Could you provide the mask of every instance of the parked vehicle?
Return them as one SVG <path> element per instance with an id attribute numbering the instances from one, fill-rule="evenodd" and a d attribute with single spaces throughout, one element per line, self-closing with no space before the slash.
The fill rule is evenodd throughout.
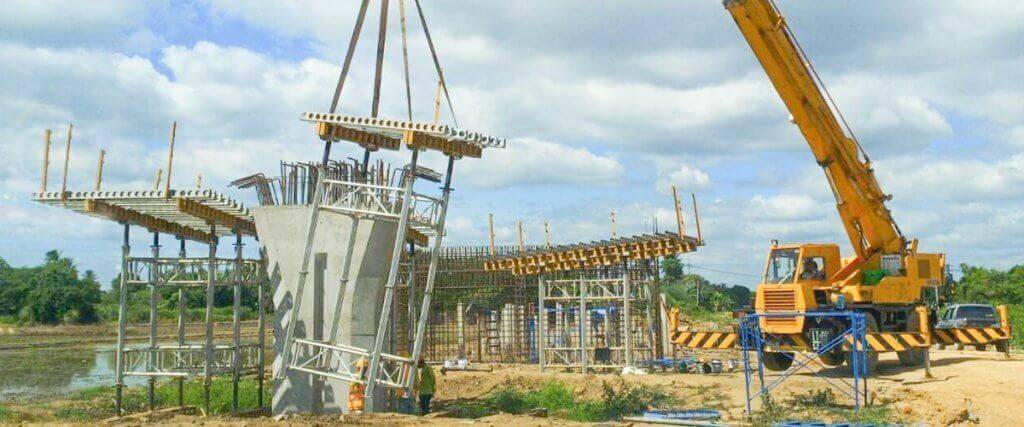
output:
<path id="1" fill-rule="evenodd" d="M 996 310 L 993 306 L 985 304 L 955 304 L 949 306 L 938 320 L 935 329 L 981 328 L 999 328 L 1001 325 Z M 986 350 L 987 344 L 975 345 L 975 349 L 982 351 Z M 957 344 L 957 350 L 963 350 L 963 344 Z"/>

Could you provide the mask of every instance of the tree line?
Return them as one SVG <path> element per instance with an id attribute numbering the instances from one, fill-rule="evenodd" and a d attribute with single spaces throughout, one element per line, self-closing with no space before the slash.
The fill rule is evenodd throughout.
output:
<path id="1" fill-rule="evenodd" d="M 13 267 L 0 257 L 0 323 L 23 323 L 51 324 L 92 323 L 117 320 L 120 283 L 120 275 L 113 279 L 109 290 L 104 291 L 92 269 L 80 273 L 72 259 L 61 256 L 57 250 L 51 250 L 45 254 L 42 265 L 26 267 Z M 149 321 L 149 289 L 145 286 L 130 286 L 127 293 L 127 322 Z M 185 288 L 186 320 L 195 321 L 203 319 L 205 315 L 205 286 Z M 229 286 L 219 286 L 215 288 L 214 307 L 214 318 L 219 321 L 231 319 L 234 290 Z M 159 288 L 158 314 L 160 318 L 172 319 L 178 317 L 178 289 L 170 287 Z M 242 318 L 255 318 L 258 297 L 256 288 L 245 285 L 242 289 Z"/>

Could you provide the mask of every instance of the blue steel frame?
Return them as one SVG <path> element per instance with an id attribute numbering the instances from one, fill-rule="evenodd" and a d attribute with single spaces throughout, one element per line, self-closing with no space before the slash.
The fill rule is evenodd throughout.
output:
<path id="1" fill-rule="evenodd" d="M 861 399 L 867 400 L 867 378 L 868 374 L 866 331 L 866 318 L 863 313 L 847 311 L 755 313 L 744 316 L 740 323 L 740 337 L 743 353 L 747 414 L 752 414 L 752 401 L 758 397 L 762 398 L 763 405 L 772 391 L 793 375 L 802 370 L 807 370 L 853 400 L 855 409 L 859 410 L 861 406 Z M 807 319 L 818 319 L 829 318 L 844 321 L 848 328 L 812 352 L 802 352 L 805 360 L 801 361 L 797 359 L 798 352 L 783 352 L 787 357 L 792 358 L 795 364 L 766 385 L 764 375 L 763 360 L 766 344 L 766 336 L 761 332 L 760 320 L 764 318 L 790 318 L 800 317 Z M 820 360 L 820 356 L 843 346 L 847 343 L 849 337 L 852 343 L 849 347 L 854 362 L 852 383 L 842 378 L 838 378 L 838 383 L 822 375 L 808 366 L 812 363 L 822 368 L 827 368 Z M 750 365 L 751 352 L 755 352 L 757 357 L 756 373 L 760 389 L 756 394 L 751 395 L 752 379 L 754 369 Z"/>

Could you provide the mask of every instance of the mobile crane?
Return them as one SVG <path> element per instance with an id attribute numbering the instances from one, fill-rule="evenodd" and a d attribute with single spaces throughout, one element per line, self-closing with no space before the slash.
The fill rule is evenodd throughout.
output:
<path id="1" fill-rule="evenodd" d="M 822 167 L 836 201 L 837 210 L 854 251 L 854 256 L 842 259 L 838 244 L 771 244 L 763 281 L 756 289 L 755 310 L 760 313 L 786 313 L 846 309 L 866 313 L 868 332 L 913 331 L 919 329 L 921 313 L 914 309 L 923 303 L 924 289 L 945 285 L 945 255 L 918 252 L 918 241 L 905 238 L 885 204 L 892 197 L 883 192 L 874 174 L 871 161 L 858 142 L 774 3 L 770 0 L 724 0 L 724 6 L 732 16 L 808 144 L 817 163 Z M 760 327 L 765 334 L 807 334 L 812 325 L 800 316 L 762 318 Z M 763 363 L 768 369 L 785 370 L 794 360 L 780 352 L 766 354 Z M 900 362 L 907 366 L 923 363 L 924 349 L 913 348 L 898 352 Z M 822 362 L 838 367 L 847 357 L 841 350 L 821 357 Z M 869 364 L 877 360 L 877 353 L 871 353 Z"/>

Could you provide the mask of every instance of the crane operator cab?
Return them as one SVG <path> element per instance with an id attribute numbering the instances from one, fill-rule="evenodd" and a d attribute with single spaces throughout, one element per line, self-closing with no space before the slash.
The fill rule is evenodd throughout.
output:
<path id="1" fill-rule="evenodd" d="M 757 311 L 761 313 L 786 312 L 802 312 L 830 304 L 827 296 L 832 284 L 827 280 L 836 274 L 840 268 L 841 261 L 838 245 L 826 244 L 779 245 L 775 243 L 770 251 L 762 285 L 758 287 L 755 302 Z M 803 331 L 802 319 L 797 317 L 764 317 L 761 326 L 764 332 L 786 334 L 799 333 Z"/>

